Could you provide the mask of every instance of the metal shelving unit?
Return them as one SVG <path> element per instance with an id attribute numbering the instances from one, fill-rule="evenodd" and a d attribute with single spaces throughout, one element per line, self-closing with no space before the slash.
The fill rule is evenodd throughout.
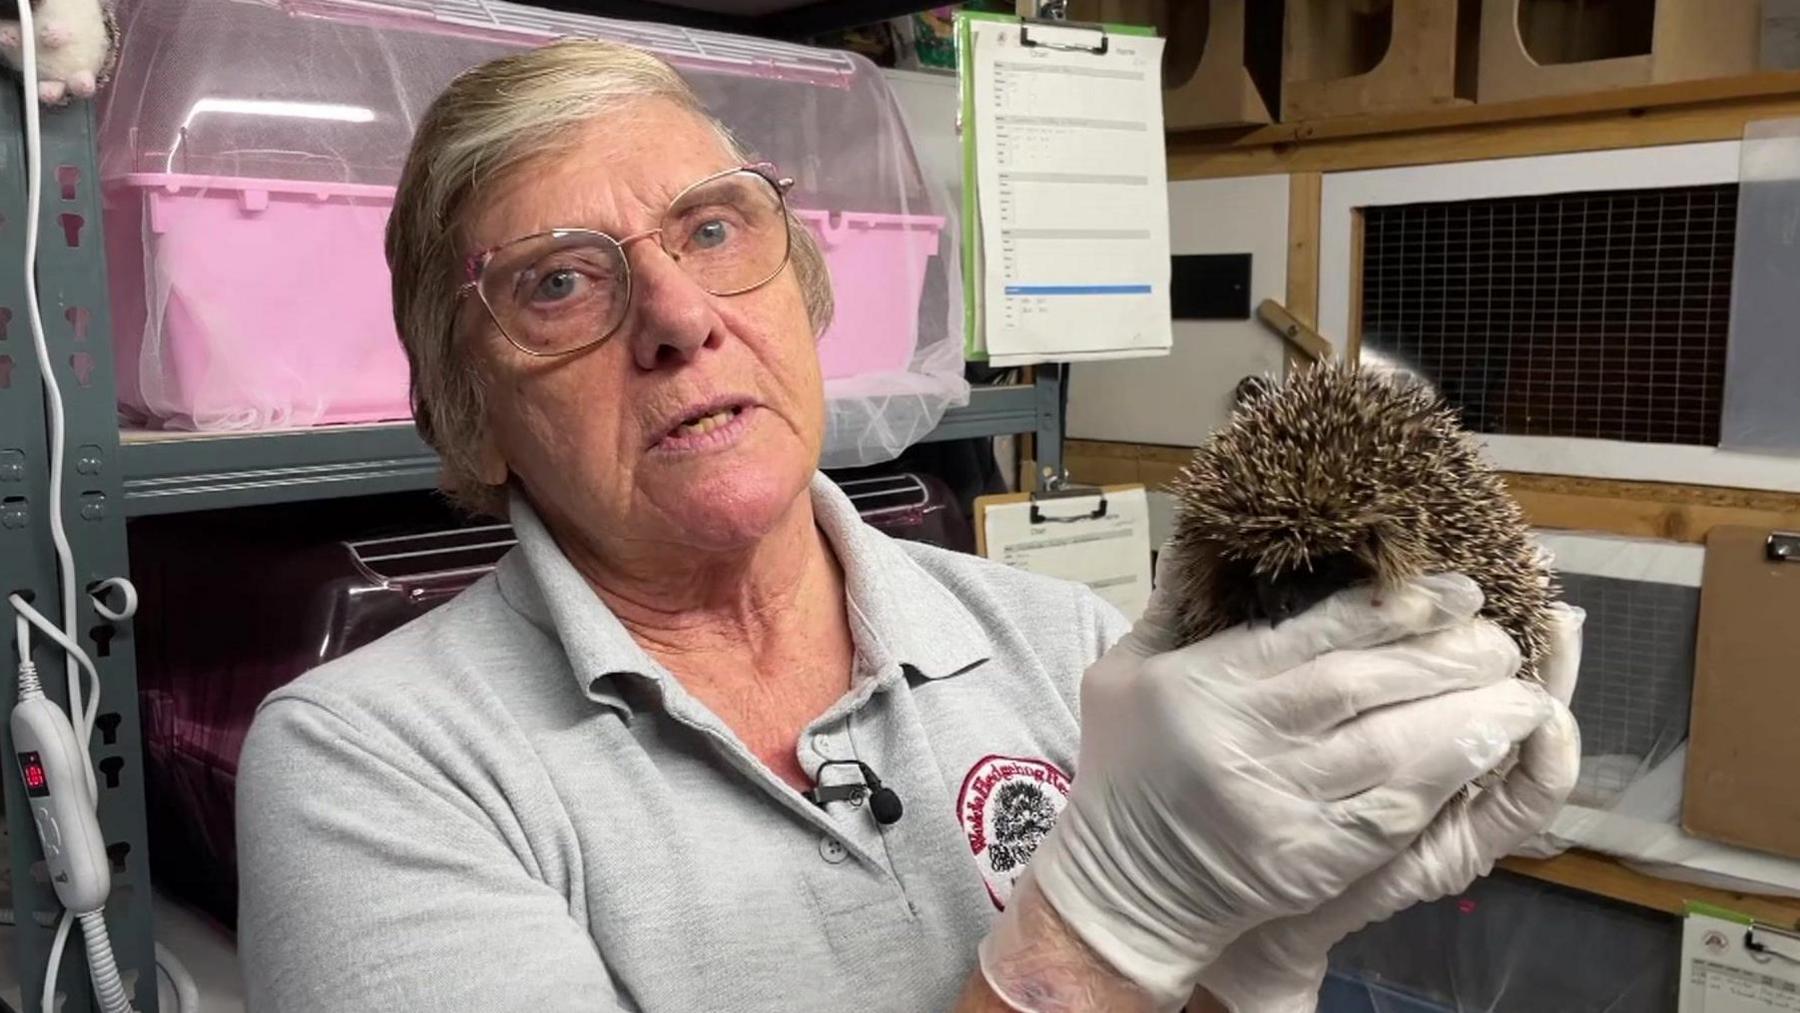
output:
<path id="1" fill-rule="evenodd" d="M 408 424 L 336 427 L 241 435 L 127 433 L 121 448 L 125 515 L 136 516 L 434 488 L 438 459 Z M 1058 379 L 1044 371 L 1033 384 L 974 388 L 969 406 L 951 410 L 926 440 L 935 441 L 1024 433 L 1036 434 L 1040 465 L 1061 469 L 1061 420 Z"/>
<path id="2" fill-rule="evenodd" d="M 44 110 L 44 192 L 38 286 L 53 360 L 69 414 L 64 516 L 84 587 L 104 577 L 129 574 L 125 528 L 129 517 L 428 489 L 437 481 L 437 458 L 408 425 L 353 426 L 235 435 L 119 433 L 113 353 L 91 105 Z M 58 584 L 48 518 L 49 438 L 44 397 L 26 323 L 23 228 L 25 199 L 21 94 L 15 79 L 0 79 L 0 595 L 22 590 L 55 619 Z M 130 623 L 105 621 L 81 595 L 79 627 L 101 673 L 103 703 L 93 748 L 101 779 L 99 817 L 114 863 L 108 918 L 117 958 L 141 1013 L 156 1013 L 157 995 L 134 642 Z M 8 724 L 13 693 L 0 691 L 0 749 L 16 922 L 12 958 L 28 1005 L 41 990 L 58 908 L 50 885 L 40 878 L 40 848 L 13 764 Z M 1056 370 L 1041 370 L 1031 383 L 973 389 L 969 405 L 948 412 L 927 441 L 1032 433 L 1040 475 L 1061 473 L 1063 385 Z M 81 946 L 70 945 L 58 977 L 70 1011 L 94 1010 Z M 66 705 L 60 653 L 39 643 L 35 652 L 49 695 Z M 834 0 L 795 12 L 795 25 L 809 17 L 827 19 L 848 8 Z"/>

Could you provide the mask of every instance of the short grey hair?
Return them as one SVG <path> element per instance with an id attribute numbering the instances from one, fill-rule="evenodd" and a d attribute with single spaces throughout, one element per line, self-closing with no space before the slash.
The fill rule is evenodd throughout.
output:
<path id="1" fill-rule="evenodd" d="M 478 211 L 483 188 L 520 164 L 570 145 L 574 127 L 591 121 L 626 101 L 667 99 L 711 125 L 733 157 L 747 163 L 750 157 L 669 64 L 642 50 L 606 41 L 568 40 L 487 62 L 458 76 L 432 104 L 420 122 L 402 173 L 386 234 L 395 320 L 410 366 L 412 411 L 420 434 L 441 455 L 443 489 L 461 505 L 479 514 L 505 515 L 506 489 L 481 482 L 477 452 L 485 430 L 484 382 L 479 365 L 460 350 L 454 326 L 463 282 L 464 228 Z M 791 257 L 815 337 L 828 326 L 834 310 L 829 276 L 818 245 L 805 225 L 790 216 Z"/>

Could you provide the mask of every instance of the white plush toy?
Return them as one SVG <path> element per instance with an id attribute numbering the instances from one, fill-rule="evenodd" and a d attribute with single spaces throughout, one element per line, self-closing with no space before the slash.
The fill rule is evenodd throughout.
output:
<path id="1" fill-rule="evenodd" d="M 29 0 L 37 43 L 38 97 L 46 104 L 60 104 L 70 97 L 89 98 L 111 73 L 115 55 L 116 25 L 112 10 L 104 0 Z M 15 8 L 10 19 L 0 18 L 0 54 L 14 69 L 22 69 L 20 26 Z"/>

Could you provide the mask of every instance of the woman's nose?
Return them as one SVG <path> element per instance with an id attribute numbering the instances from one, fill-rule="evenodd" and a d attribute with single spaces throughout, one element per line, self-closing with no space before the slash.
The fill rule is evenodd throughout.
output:
<path id="1" fill-rule="evenodd" d="M 716 347 L 722 338 L 722 325 L 710 295 L 651 237 L 630 251 L 633 289 L 627 324 L 634 359 L 640 368 L 650 370 L 690 361 L 702 348 Z"/>

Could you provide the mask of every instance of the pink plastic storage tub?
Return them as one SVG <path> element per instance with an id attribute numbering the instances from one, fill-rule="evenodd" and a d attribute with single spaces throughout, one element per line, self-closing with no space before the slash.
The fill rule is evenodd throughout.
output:
<path id="1" fill-rule="evenodd" d="M 935 216 L 857 213 L 833 213 L 802 209 L 795 212 L 818 236 L 832 279 L 836 309 L 832 323 L 818 343 L 824 377 L 830 379 L 881 372 L 906 372 L 918 342 L 920 300 L 930 258 L 937 252 L 944 218 Z"/>
<path id="2" fill-rule="evenodd" d="M 119 365 L 119 397 L 127 414 L 159 426 L 204 430 L 252 429 L 408 419 L 408 368 L 394 329 L 382 238 L 394 191 L 375 185 L 307 183 L 146 173 L 126 176 L 107 185 L 106 233 Z M 837 314 L 818 346 L 826 378 L 906 371 L 917 344 L 920 297 L 929 259 L 937 251 L 942 217 L 801 210 L 796 212 L 820 240 L 834 283 Z"/>
<path id="3" fill-rule="evenodd" d="M 394 328 L 382 238 L 392 201 L 392 187 L 144 173 L 108 182 L 105 227 L 116 335 L 120 404 L 127 414 L 159 426 L 203 430 L 254 429 L 409 418 L 407 364 Z"/>

